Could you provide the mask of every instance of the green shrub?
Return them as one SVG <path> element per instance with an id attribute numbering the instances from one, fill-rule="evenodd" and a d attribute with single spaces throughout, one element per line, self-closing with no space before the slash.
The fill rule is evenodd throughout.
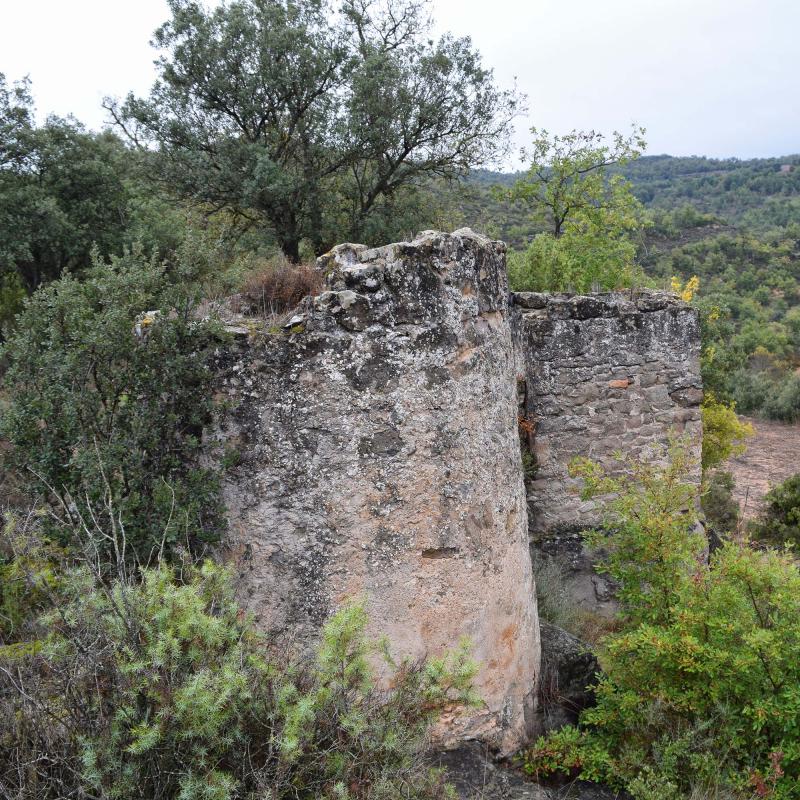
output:
<path id="1" fill-rule="evenodd" d="M 777 365 L 768 370 L 741 369 L 734 372 L 731 379 L 734 386 L 734 395 L 737 405 L 744 413 L 753 414 L 770 419 L 787 423 L 793 423 L 800 420 L 800 377 L 794 374 L 781 374 Z"/>
<path id="2" fill-rule="evenodd" d="M 698 519 L 696 505 L 697 488 L 686 479 L 697 467 L 685 443 L 676 440 L 670 447 L 666 466 L 653 461 L 625 460 L 619 457 L 620 474 L 612 476 L 598 464 L 586 458 L 576 458 L 570 466 L 570 475 L 584 479 L 583 497 L 587 499 L 603 495 L 608 495 L 607 513 L 601 530 L 584 534 L 590 545 L 602 547 L 606 555 L 596 567 L 598 571 L 610 574 L 618 584 L 617 594 L 623 618 L 628 624 L 663 621 L 679 595 L 682 583 L 687 581 L 706 544 L 704 536 L 693 529 Z"/>
<path id="3" fill-rule="evenodd" d="M 22 310 L 24 300 L 27 295 L 23 283 L 16 273 L 0 274 L 0 341 L 2 340 L 5 331 L 18 313 Z"/>
<path id="4" fill-rule="evenodd" d="M 60 521 L 54 528 L 65 543 L 95 548 L 104 560 L 148 562 L 153 553 L 183 544 L 194 547 L 216 537 L 222 524 L 215 471 L 199 465 L 202 431 L 212 418 L 210 355 L 216 332 L 212 324 L 198 320 L 195 309 L 198 296 L 195 280 L 204 264 L 188 250 L 171 269 L 134 251 L 107 264 L 97 260 L 82 282 L 69 275 L 39 289 L 26 304 L 15 331 L 2 352 L 9 364 L 3 383 L 10 401 L 0 420 L 0 433 L 12 443 L 6 464 L 15 471 L 31 505 L 43 498 Z"/>
<path id="5" fill-rule="evenodd" d="M 390 691 L 378 688 L 369 661 L 381 651 L 365 638 L 366 615 L 361 605 L 346 606 L 327 622 L 315 658 L 306 660 L 261 639 L 235 601 L 228 572 L 209 562 L 176 570 L 165 565 L 142 571 L 141 580 L 118 579 L 103 585 L 86 565 L 65 571 L 58 604 L 40 620 L 40 647 L 26 654 L 0 647 L 0 787 L 16 798 L 87 797 L 156 799 L 313 798 L 360 799 L 443 798 L 449 795 L 440 775 L 426 768 L 423 757 L 427 729 L 442 711 L 475 701 L 471 687 L 476 668 L 464 643 L 457 651 L 419 663 L 390 663 Z"/>
<path id="6" fill-rule="evenodd" d="M 59 564 L 65 553 L 41 537 L 41 519 L 33 513 L 19 519 L 9 513 L 5 517 L 3 528 L 0 532 L 0 646 L 26 641 L 32 625 L 57 591 L 60 583 Z"/>
<path id="7" fill-rule="evenodd" d="M 788 479 L 768 492 L 764 499 L 765 507 L 760 519 L 754 524 L 754 533 L 760 539 L 773 544 L 787 544 L 800 545 L 800 472 Z"/>
<path id="8" fill-rule="evenodd" d="M 624 235 L 614 236 L 588 225 L 568 230 L 557 238 L 549 233 L 537 234 L 525 251 L 508 253 L 509 284 L 514 291 L 569 291 L 583 293 L 594 291 L 619 289 L 644 284 L 645 277 L 635 262 L 636 246 Z"/>
<path id="9" fill-rule="evenodd" d="M 719 535 L 733 533 L 738 528 L 740 515 L 739 506 L 733 497 L 734 481 L 732 473 L 719 470 L 714 470 L 705 476 L 701 504 L 707 527 Z"/>
<path id="10" fill-rule="evenodd" d="M 783 377 L 777 385 L 776 390 L 767 397 L 763 407 L 763 413 L 767 418 L 789 423 L 794 423 L 800 420 L 800 376 L 791 374 Z"/>
<path id="11" fill-rule="evenodd" d="M 604 638 L 600 660 L 605 671 L 597 689 L 597 706 L 582 712 L 579 726 L 538 741 L 526 758 L 527 771 L 540 775 L 560 770 L 627 788 L 639 800 L 661 797 L 770 797 L 783 800 L 800 798 L 800 571 L 792 558 L 777 551 L 760 551 L 730 542 L 713 553 L 709 563 L 703 557 L 703 540 L 690 532 L 695 518 L 691 504 L 694 488 L 686 479 L 689 463 L 681 449 L 674 449 L 669 464 L 660 468 L 626 464 L 640 478 L 611 478 L 595 465 L 582 461 L 577 470 L 587 478 L 587 495 L 617 490 L 606 534 L 610 555 L 604 566 L 619 583 L 622 600 L 621 630 Z"/>
<path id="12" fill-rule="evenodd" d="M 735 404 L 719 402 L 712 393 L 707 392 L 701 407 L 703 429 L 702 452 L 701 460 L 703 471 L 717 467 L 731 457 L 742 454 L 746 448 L 744 440 L 754 434 L 752 425 L 741 421 L 735 411 Z"/>

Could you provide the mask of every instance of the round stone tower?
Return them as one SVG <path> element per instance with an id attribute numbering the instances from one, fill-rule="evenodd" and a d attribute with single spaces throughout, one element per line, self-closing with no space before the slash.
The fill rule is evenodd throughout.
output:
<path id="1" fill-rule="evenodd" d="M 280 630 L 310 642 L 327 616 L 349 597 L 365 600 L 373 633 L 387 636 L 395 657 L 436 655 L 468 636 L 481 666 L 476 685 L 485 705 L 447 720 L 439 732 L 443 743 L 477 737 L 504 754 L 522 745 L 530 729 L 539 659 L 538 627 L 528 545 L 526 506 L 519 447 L 516 387 L 504 246 L 464 229 L 451 234 L 425 232 L 412 241 L 374 249 L 342 244 L 319 261 L 326 274 L 325 290 L 299 308 L 280 334 L 243 330 L 227 360 L 222 385 L 232 407 L 221 433 L 241 458 L 227 476 L 225 491 L 230 523 L 229 546 L 238 569 L 241 598 L 264 630 Z"/>

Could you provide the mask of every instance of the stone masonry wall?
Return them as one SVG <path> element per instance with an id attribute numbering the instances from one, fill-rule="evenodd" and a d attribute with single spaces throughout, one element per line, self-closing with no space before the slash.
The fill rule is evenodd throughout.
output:
<path id="1" fill-rule="evenodd" d="M 696 479 L 699 483 L 699 460 L 702 432 L 699 406 L 703 396 L 699 365 L 700 337 L 697 312 L 670 293 L 646 291 L 633 295 L 629 292 L 588 295 L 520 293 L 513 296 L 515 339 L 522 415 L 527 419 L 528 442 L 535 457 L 535 479 L 528 481 L 529 524 L 536 557 L 556 556 L 566 568 L 572 597 L 595 611 L 612 608 L 610 587 L 591 570 L 591 558 L 585 550 L 578 530 L 599 524 L 602 510 L 596 501 L 582 501 L 579 496 L 580 482 L 568 476 L 568 464 L 576 455 L 587 456 L 611 468 L 618 466 L 613 452 L 651 460 L 673 432 L 688 436 L 697 457 Z"/>
<path id="2" fill-rule="evenodd" d="M 440 734 L 444 742 L 476 737 L 505 753 L 522 745 L 530 730 L 539 660 L 538 628 L 528 545 L 526 506 L 517 430 L 516 366 L 512 343 L 504 247 L 464 229 L 451 235 L 426 232 L 413 241 L 370 250 L 358 245 L 341 245 L 322 262 L 327 272 L 326 290 L 300 307 L 281 335 L 268 335 L 254 320 L 235 329 L 237 343 L 223 356 L 220 391 L 232 407 L 220 434 L 220 446 L 238 454 L 239 463 L 227 471 L 225 498 L 230 518 L 229 553 L 238 570 L 241 597 L 264 630 L 288 632 L 302 643 L 312 641 L 324 619 L 350 597 L 366 601 L 372 633 L 387 635 L 396 656 L 435 655 L 469 635 L 482 668 L 476 685 L 486 705 L 448 721 Z"/>
<path id="3" fill-rule="evenodd" d="M 574 296 L 508 292 L 504 246 L 464 229 L 451 234 L 425 232 L 412 241 L 370 250 L 360 245 L 340 245 L 318 263 L 327 275 L 324 292 L 303 302 L 279 334 L 267 331 L 265 320 L 241 320 L 231 327 L 236 341 L 220 355 L 219 393 L 230 409 L 218 434 L 220 450 L 229 455 L 224 489 L 230 524 L 227 552 L 238 573 L 240 597 L 262 628 L 311 645 L 326 617 L 350 598 L 367 604 L 372 633 L 388 636 L 396 657 L 436 655 L 469 635 L 482 668 L 476 685 L 486 705 L 445 721 L 438 734 L 442 745 L 473 737 L 506 754 L 524 744 L 532 726 L 541 649 L 528 536 L 535 559 L 560 558 L 572 596 L 595 611 L 613 607 L 610 590 L 594 572 L 577 530 L 599 523 L 601 508 L 578 498 L 579 484 L 567 475 L 568 462 L 580 454 L 612 466 L 614 450 L 646 458 L 675 431 L 686 433 L 700 452 L 699 322 L 695 311 L 671 295 L 657 292 Z M 520 444 L 521 435 L 527 456 L 527 498 Z"/>

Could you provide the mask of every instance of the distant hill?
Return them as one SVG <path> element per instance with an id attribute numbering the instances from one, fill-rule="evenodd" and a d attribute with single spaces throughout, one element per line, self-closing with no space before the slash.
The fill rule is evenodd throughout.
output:
<path id="1" fill-rule="evenodd" d="M 665 212 L 673 213 L 689 207 L 703 215 L 713 216 L 717 225 L 729 230 L 733 227 L 760 233 L 800 222 L 800 154 L 777 158 L 744 160 L 658 155 L 643 157 L 618 170 L 633 183 L 635 195 L 658 217 Z M 540 230 L 531 221 L 524 206 L 499 199 L 492 193 L 492 187 L 509 187 L 522 173 L 474 170 L 453 193 L 451 186 L 434 190 L 455 220 L 503 239 L 514 248 L 523 246 Z M 721 231 L 712 227 L 700 232 L 695 218 L 689 239 L 704 238 L 705 234 L 718 235 Z"/>
<path id="2" fill-rule="evenodd" d="M 649 211 L 652 220 L 639 243 L 639 261 L 653 282 L 663 286 L 673 275 L 685 280 L 696 274 L 700 280 L 700 303 L 710 315 L 704 327 L 704 378 L 707 388 L 723 399 L 734 399 L 740 412 L 791 422 L 800 420 L 800 155 L 766 159 L 743 160 L 661 156 L 647 156 L 617 170 L 632 182 L 635 193 Z M 467 225 L 507 242 L 511 248 L 522 249 L 540 231 L 524 205 L 507 201 L 493 187 L 509 187 L 520 174 L 476 170 L 458 185 L 438 185 L 432 188 L 444 216 L 443 227 Z"/>
<path id="3" fill-rule="evenodd" d="M 702 213 L 715 215 L 727 223 L 755 230 L 786 226 L 790 222 L 800 222 L 800 154 L 780 158 L 745 160 L 733 159 L 718 160 L 699 157 L 678 158 L 664 155 L 641 158 L 620 170 L 633 184 L 635 193 L 644 204 L 652 209 L 673 210 L 689 205 Z"/>

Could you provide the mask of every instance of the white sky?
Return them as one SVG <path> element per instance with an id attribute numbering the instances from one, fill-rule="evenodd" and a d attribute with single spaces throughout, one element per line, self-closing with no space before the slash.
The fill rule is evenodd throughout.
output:
<path id="1" fill-rule="evenodd" d="M 533 124 L 561 134 L 573 128 L 626 129 L 633 120 L 646 126 L 650 153 L 751 157 L 800 153 L 800 0 L 490 0 L 432 0 L 438 29 L 471 36 L 501 84 L 509 85 L 515 77 L 528 98 L 529 116 L 517 121 L 517 140 L 522 145 L 528 127 Z M 72 113 L 90 127 L 101 128 L 105 117 L 100 105 L 103 95 L 145 94 L 154 78 L 153 51 L 148 44 L 153 31 L 167 16 L 165 0 L 0 0 L 0 69 L 9 80 L 30 74 L 39 112 Z"/>

